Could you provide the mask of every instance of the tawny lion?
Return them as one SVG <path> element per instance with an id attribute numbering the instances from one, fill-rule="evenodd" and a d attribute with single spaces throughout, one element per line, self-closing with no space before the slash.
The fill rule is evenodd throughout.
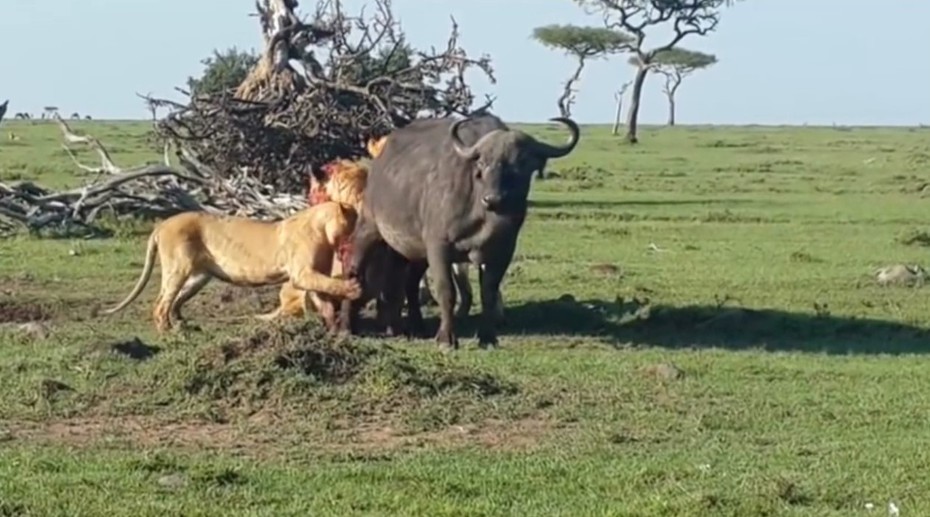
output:
<path id="1" fill-rule="evenodd" d="M 334 202 L 358 214 L 360 210 L 367 179 L 368 169 L 363 164 L 347 160 L 337 160 L 324 166 L 326 178 L 320 185 L 322 192 L 311 192 L 311 203 L 318 202 L 313 199 L 318 195 L 324 203 Z M 307 303 L 308 297 L 314 310 L 327 314 L 336 309 L 330 300 L 325 300 L 316 293 L 307 292 L 290 282 L 284 282 L 279 293 L 279 307 L 261 318 L 272 319 L 285 316 L 294 317 L 304 316 L 310 308 Z M 341 276 L 343 268 L 338 249 L 334 249 L 331 269 L 326 273 L 334 277 Z M 370 140 L 368 146 L 371 150 L 374 140 Z"/>
<path id="2" fill-rule="evenodd" d="M 326 202 L 301 211 L 281 221 L 268 222 L 239 217 L 218 216 L 202 212 L 186 212 L 170 217 L 157 225 L 148 239 L 146 258 L 141 275 L 131 293 L 116 307 L 106 310 L 103 314 L 112 314 L 123 309 L 139 296 L 150 278 L 157 251 L 161 265 L 162 286 L 153 313 L 156 329 L 161 332 L 173 327 L 182 321 L 180 309 L 213 278 L 239 286 L 259 286 L 286 283 L 303 292 L 317 292 L 352 300 L 361 297 L 361 289 L 356 281 L 330 278 L 334 254 L 339 244 L 353 232 L 357 216 L 354 211 L 340 203 Z M 321 314 L 328 327 L 334 325 L 334 314 Z"/>
<path id="3" fill-rule="evenodd" d="M 376 299 L 378 318 L 390 336 L 399 333 L 401 323 L 400 312 L 406 268 L 406 261 L 385 244 L 374 249 L 363 274 L 365 288 L 359 302 L 366 303 L 372 299 Z M 364 188 L 367 182 L 368 168 L 363 162 L 340 159 L 323 166 L 323 178 L 311 184 L 308 199 L 311 205 L 327 201 L 332 201 L 351 207 L 356 213 L 360 212 L 364 196 Z M 312 308 L 324 315 L 335 312 L 338 300 L 315 293 L 301 291 L 288 283 L 284 283 L 279 293 L 279 308 L 264 316 L 270 319 L 284 316 L 295 317 L 305 316 Z M 351 249 L 350 243 L 346 242 L 338 251 L 333 263 L 332 276 L 340 277 Z M 379 139 L 370 139 L 366 146 L 371 156 L 378 156 L 386 141 L 386 136 Z M 389 302 L 388 296 L 395 296 Z"/>

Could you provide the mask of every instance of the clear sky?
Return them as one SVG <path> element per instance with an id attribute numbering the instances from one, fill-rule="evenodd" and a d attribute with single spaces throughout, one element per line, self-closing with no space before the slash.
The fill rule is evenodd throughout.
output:
<path id="1" fill-rule="evenodd" d="M 930 0 L 747 0 L 725 12 L 718 30 L 707 37 L 686 39 L 681 45 L 717 55 L 720 63 L 687 79 L 679 91 L 679 123 L 784 124 L 852 124 L 903 125 L 930 124 Z M 42 106 L 55 105 L 68 114 L 74 111 L 100 118 L 144 118 L 149 114 L 135 92 L 172 96 L 174 86 L 184 86 L 187 76 L 199 74 L 199 61 L 217 47 L 260 48 L 260 34 L 252 0 L 2 0 L 0 11 L 0 101 L 10 98 L 10 111 L 40 112 Z M 538 121 L 558 114 L 555 101 L 574 63 L 530 39 L 532 28 L 551 23 L 600 24 L 600 18 L 588 16 L 570 0 L 394 0 L 394 10 L 414 46 L 444 45 L 453 13 L 461 26 L 463 46 L 472 54 L 491 53 L 498 76 L 497 85 L 475 82 L 477 91 L 496 94 L 495 112 L 510 122 Z M 574 116 L 581 122 L 609 122 L 613 115 L 613 91 L 633 73 L 623 58 L 593 63 L 583 77 Z M 647 81 L 641 120 L 648 123 L 665 121 L 665 106 L 658 76 Z M 353 13 L 365 2 L 346 0 Z M 315 3 L 304 0 L 300 2 L 308 12 Z M 660 45 L 661 33 L 650 41 Z"/>

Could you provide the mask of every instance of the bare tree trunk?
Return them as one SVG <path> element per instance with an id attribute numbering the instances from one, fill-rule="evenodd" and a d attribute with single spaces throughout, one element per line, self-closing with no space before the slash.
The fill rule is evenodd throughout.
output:
<path id="1" fill-rule="evenodd" d="M 265 47 L 258 61 L 237 89 L 235 96 L 240 99 L 259 100 L 266 91 L 280 92 L 304 86 L 306 81 L 290 66 L 288 61 L 292 56 L 293 50 L 309 40 L 297 29 L 303 24 L 294 11 L 297 7 L 296 0 L 257 0 L 255 4 L 261 23 Z"/>
<path id="2" fill-rule="evenodd" d="M 655 70 L 665 76 L 665 85 L 662 91 L 667 97 L 669 108 L 667 126 L 675 126 L 676 120 L 676 106 L 675 95 L 686 73 L 677 67 L 670 70 L 662 67 L 659 67 Z"/>
<path id="3" fill-rule="evenodd" d="M 615 92 L 616 108 L 614 124 L 612 130 L 612 135 L 618 135 L 622 117 L 622 101 L 626 91 L 631 84 L 632 81 L 627 81 L 622 84 L 617 92 Z"/>
<path id="4" fill-rule="evenodd" d="M 667 126 L 675 126 L 675 107 L 676 109 L 674 94 L 667 94 L 668 101 L 669 107 L 668 119 Z"/>
<path id="5" fill-rule="evenodd" d="M 616 99 L 616 105 L 615 118 L 614 123 L 612 129 L 612 135 L 617 135 L 619 132 L 619 128 L 621 123 L 622 115 L 622 104 L 623 96 L 619 92 L 615 95 Z"/>
<path id="6" fill-rule="evenodd" d="M 626 137 L 627 141 L 634 144 L 638 142 L 637 134 L 638 126 L 638 115 L 642 90 L 644 83 L 649 71 L 649 66 L 640 66 L 637 70 L 633 83 L 632 97 L 628 113 L 627 126 L 628 128 Z"/>
<path id="7" fill-rule="evenodd" d="M 585 66 L 586 56 L 578 56 L 578 65 L 574 73 L 567 81 L 564 86 L 563 92 L 557 102 L 561 117 L 570 118 L 571 116 L 571 107 L 574 102 L 574 86 L 579 80 Z"/>

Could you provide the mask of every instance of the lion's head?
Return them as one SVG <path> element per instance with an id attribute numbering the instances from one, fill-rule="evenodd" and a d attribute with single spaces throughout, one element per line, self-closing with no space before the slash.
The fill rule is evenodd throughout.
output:
<path id="1" fill-rule="evenodd" d="M 349 206 L 358 211 L 361 205 L 367 183 L 368 170 L 366 166 L 354 161 L 342 159 L 337 159 L 323 166 L 322 170 L 326 176 L 326 180 L 323 186 L 326 194 L 331 201 Z"/>

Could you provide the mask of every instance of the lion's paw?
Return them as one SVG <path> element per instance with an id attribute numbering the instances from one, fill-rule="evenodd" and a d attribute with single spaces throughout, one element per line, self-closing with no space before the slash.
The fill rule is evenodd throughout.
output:
<path id="1" fill-rule="evenodd" d="M 361 298 L 362 294 L 362 290 L 361 286 L 357 280 L 353 279 L 346 281 L 345 297 L 351 300 L 355 300 Z"/>

